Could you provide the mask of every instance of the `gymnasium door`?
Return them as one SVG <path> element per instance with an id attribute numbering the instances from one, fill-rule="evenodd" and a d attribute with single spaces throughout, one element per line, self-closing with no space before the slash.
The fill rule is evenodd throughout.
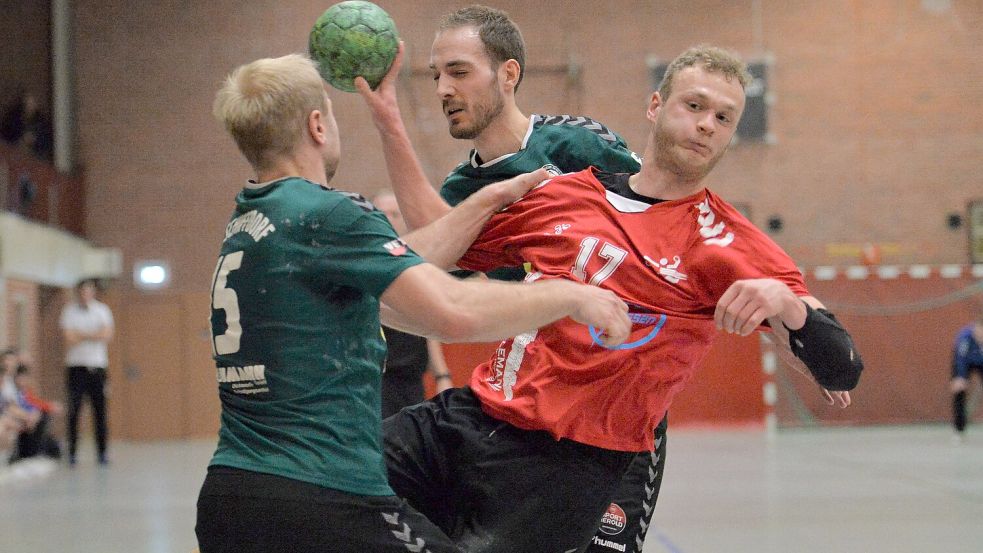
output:
<path id="1" fill-rule="evenodd" d="M 181 303 L 169 297 L 153 298 L 129 295 L 120 302 L 122 310 L 117 317 L 117 332 L 119 339 L 121 357 L 119 365 L 120 371 L 111 386 L 111 402 L 118 402 L 116 411 L 120 416 L 111 422 L 110 433 L 116 437 L 139 440 L 177 438 L 182 436 L 185 406 L 182 396 L 185 375 L 182 366 Z"/>
<path id="2" fill-rule="evenodd" d="M 185 438 L 214 438 L 218 432 L 220 408 L 217 392 L 208 317 L 210 294 L 204 292 L 160 295 L 125 293 L 113 297 L 111 304 L 117 319 L 117 333 L 110 354 L 111 373 L 110 426 L 111 438 L 143 440 Z"/>

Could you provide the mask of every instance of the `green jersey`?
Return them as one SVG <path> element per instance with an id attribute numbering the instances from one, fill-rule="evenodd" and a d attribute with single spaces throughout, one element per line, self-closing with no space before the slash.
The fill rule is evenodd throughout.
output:
<path id="1" fill-rule="evenodd" d="M 380 380 L 386 349 L 380 328 L 378 298 L 401 272 L 423 261 L 399 239 L 386 218 L 361 196 L 324 187 L 292 176 L 257 188 L 246 188 L 236 197 L 236 208 L 227 227 L 213 281 L 211 323 L 222 412 L 218 448 L 210 464 L 272 474 L 360 495 L 391 495 L 381 451 Z"/>
<path id="2" fill-rule="evenodd" d="M 486 162 L 479 159 L 475 150 L 471 151 L 469 160 L 455 168 L 445 179 L 440 194 L 451 205 L 456 205 L 487 184 L 537 170 L 542 167 L 552 165 L 561 173 L 577 172 L 592 166 L 611 173 L 637 173 L 640 169 L 640 159 L 627 145 L 621 137 L 598 122 L 586 117 L 534 115 L 530 117 L 530 126 L 519 151 Z"/>
<path id="3" fill-rule="evenodd" d="M 593 166 L 610 173 L 636 173 L 640 170 L 641 160 L 627 145 L 623 138 L 603 125 L 587 117 L 538 115 L 531 115 L 529 128 L 519 151 L 488 161 L 480 160 L 475 150 L 471 151 L 468 161 L 458 166 L 445 178 L 440 194 L 452 206 L 461 202 L 485 185 L 539 169 L 545 166 L 555 174 L 576 172 Z M 490 277 L 502 280 L 521 280 L 526 273 L 521 267 L 505 267 L 488 272 Z"/>

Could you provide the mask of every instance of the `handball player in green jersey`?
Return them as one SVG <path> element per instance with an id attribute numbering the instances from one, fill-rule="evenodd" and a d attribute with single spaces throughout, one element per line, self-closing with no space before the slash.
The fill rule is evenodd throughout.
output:
<path id="1" fill-rule="evenodd" d="M 224 232 L 212 284 L 211 324 L 217 384 L 222 406 L 218 444 L 198 499 L 196 532 L 202 553 L 268 551 L 450 552 L 458 550 L 443 532 L 393 493 L 387 481 L 381 448 L 380 381 L 386 350 L 379 323 L 449 342 L 500 339 L 565 317 L 605 329 L 610 345 L 622 343 L 630 329 L 626 305 L 611 292 L 572 282 L 552 282 L 533 285 L 458 280 L 447 274 L 486 220 L 546 176 L 545 170 L 487 187 L 432 225 L 399 239 L 384 215 L 361 196 L 327 186 L 340 158 L 338 131 L 326 90 L 314 62 L 301 54 L 251 62 L 233 71 L 217 94 L 213 110 L 256 173 L 235 196 L 235 207 Z"/>

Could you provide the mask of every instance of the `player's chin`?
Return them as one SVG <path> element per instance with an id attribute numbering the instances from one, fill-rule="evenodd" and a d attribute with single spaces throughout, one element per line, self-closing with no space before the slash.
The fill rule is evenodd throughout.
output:
<path id="1" fill-rule="evenodd" d="M 716 160 L 709 160 L 694 153 L 693 159 L 683 161 L 679 164 L 681 171 L 679 173 L 691 179 L 701 179 L 707 175 L 711 170 Z"/>
<path id="2" fill-rule="evenodd" d="M 471 127 L 459 124 L 449 123 L 449 132 L 452 137 L 456 139 L 463 139 L 468 140 L 476 138 L 478 134 L 473 127 Z"/>
<path id="3" fill-rule="evenodd" d="M 713 156 L 709 154 L 709 152 L 693 150 L 694 149 L 685 149 L 682 156 L 684 163 L 694 170 L 698 170 L 706 168 L 713 161 Z"/>

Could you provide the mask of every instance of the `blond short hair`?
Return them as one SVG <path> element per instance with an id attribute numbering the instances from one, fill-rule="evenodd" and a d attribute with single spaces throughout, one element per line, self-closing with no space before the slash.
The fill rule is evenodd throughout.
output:
<path id="1" fill-rule="evenodd" d="M 722 73 L 728 81 L 736 78 L 744 90 L 753 79 L 748 71 L 747 66 L 737 54 L 725 49 L 705 44 L 689 48 L 673 60 L 669 65 L 659 87 L 658 92 L 663 100 L 667 100 L 672 90 L 672 82 L 674 77 L 679 71 L 688 67 L 699 66 L 709 72 Z"/>
<path id="2" fill-rule="evenodd" d="M 230 74 L 216 95 L 212 112 L 234 139 L 239 149 L 252 166 L 257 169 L 269 168 L 278 156 L 291 152 L 297 146 L 309 114 L 315 110 L 326 111 L 325 91 L 315 62 L 306 55 L 292 54 L 277 58 L 264 58 L 239 67 Z"/>

